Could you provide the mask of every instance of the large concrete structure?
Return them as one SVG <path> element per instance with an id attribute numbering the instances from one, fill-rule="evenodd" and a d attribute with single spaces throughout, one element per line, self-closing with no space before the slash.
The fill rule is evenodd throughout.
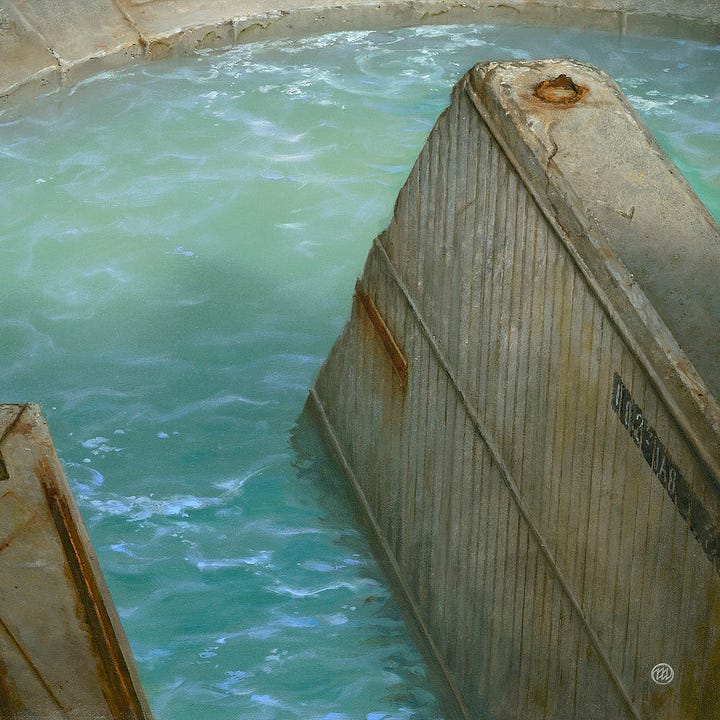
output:
<path id="1" fill-rule="evenodd" d="M 351 318 L 315 382 L 310 402 L 356 489 L 416 627 L 453 688 L 456 705 L 466 717 L 505 720 L 705 720 L 720 717 L 720 397 L 720 230 L 608 77 L 573 60 L 478 65 L 460 81 L 400 193 L 391 225 L 376 239 L 356 289 Z"/>
<path id="2" fill-rule="evenodd" d="M 641 129 L 614 86 L 583 66 L 480 67 L 463 80 L 401 195 L 394 224 L 376 243 L 357 291 L 352 320 L 313 389 L 313 405 L 346 466 L 424 642 L 444 670 L 455 706 L 468 717 L 533 718 L 647 718 L 707 720 L 720 715 L 719 693 L 718 500 L 718 304 L 712 293 L 718 272 L 717 228 Z M 110 68 L 282 35 L 445 22 L 524 22 L 720 40 L 720 4 L 699 0 L 600 0 L 414 1 L 208 0 L 5 0 L 0 9 L 0 108 Z M 0 406 L 0 513 L 5 519 L 0 559 L 15 584 L 4 583 L 0 624 L 0 716 L 149 718 L 125 638 L 37 407 Z M 561 70 L 575 78 L 529 92 Z M 54 597 L 53 614 L 39 600 Z M 637 196 L 639 184 L 654 194 Z"/>

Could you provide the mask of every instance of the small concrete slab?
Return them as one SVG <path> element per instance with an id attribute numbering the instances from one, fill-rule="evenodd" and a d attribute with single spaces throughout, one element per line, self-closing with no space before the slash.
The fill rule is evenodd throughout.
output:
<path id="1" fill-rule="evenodd" d="M 116 720 L 151 720 L 151 713 L 139 683 L 132 656 L 80 516 L 53 447 L 47 426 L 37 405 L 0 405 L 0 718 L 42 718 L 46 720 L 101 718 Z"/>

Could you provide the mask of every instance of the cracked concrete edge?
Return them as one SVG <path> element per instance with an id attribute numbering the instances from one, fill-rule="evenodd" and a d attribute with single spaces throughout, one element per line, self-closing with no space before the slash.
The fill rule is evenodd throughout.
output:
<path id="1" fill-rule="evenodd" d="M 63 47 L 53 47 L 44 34 L 27 19 L 18 0 L 0 0 L 0 41 L 10 36 L 10 42 L 0 42 L 0 109 L 9 102 L 49 92 L 105 71 L 144 61 L 189 55 L 201 50 L 223 48 L 277 37 L 310 35 L 342 30 L 379 29 L 417 25 L 452 23 L 515 23 L 579 27 L 614 32 L 659 35 L 711 42 L 720 42 L 720 9 L 708 11 L 707 17 L 687 17 L 664 12 L 664 6 L 651 0 L 598 0 L 595 7 L 577 6 L 574 0 L 510 0 L 503 2 L 480 0 L 445 2 L 441 0 L 362 0 L 335 5 L 308 4 L 308 0 L 285 0 L 282 8 L 273 7 L 267 0 L 243 1 L 223 0 L 198 5 L 191 0 L 172 0 L 140 2 L 136 0 L 110 0 L 117 13 L 115 21 L 120 40 L 106 49 L 98 49 L 98 41 L 86 42 L 86 53 L 75 51 L 67 61 Z M 14 34 L 2 23 L 5 15 L 16 26 Z M 660 14 L 635 10 L 643 5 L 660 10 Z M 77 36 L 93 40 L 92 29 L 84 36 L 76 29 Z M 16 56 L 8 64 L 6 54 L 14 51 Z M 26 7 L 43 0 L 23 0 Z M 84 0 L 76 0 L 76 13 Z"/>

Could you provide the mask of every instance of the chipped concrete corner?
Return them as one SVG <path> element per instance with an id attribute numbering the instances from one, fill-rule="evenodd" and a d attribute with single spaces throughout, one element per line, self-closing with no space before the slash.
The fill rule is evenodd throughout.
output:
<path id="1" fill-rule="evenodd" d="M 47 426 L 36 405 L 0 405 L 0 578 L 0 715 L 8 720 L 31 718 L 58 720 L 98 718 L 117 720 L 153 720 L 137 674 L 132 655 L 53 445 Z"/>
<path id="2" fill-rule="evenodd" d="M 355 488 L 419 634 L 447 682 L 456 712 L 465 718 L 544 720 L 602 718 L 645 720 L 703 720 L 720 716 L 720 418 L 720 305 L 714 283 L 720 269 L 720 229 L 662 153 L 612 80 L 591 66 L 567 60 L 481 63 L 460 80 L 400 193 L 391 225 L 374 241 L 360 284 L 407 364 L 405 383 L 399 383 L 384 342 L 355 301 L 349 322 L 316 379 L 309 402 Z"/>

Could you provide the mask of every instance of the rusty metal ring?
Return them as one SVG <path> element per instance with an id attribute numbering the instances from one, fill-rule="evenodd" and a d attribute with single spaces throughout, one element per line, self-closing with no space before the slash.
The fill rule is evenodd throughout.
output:
<path id="1" fill-rule="evenodd" d="M 534 95 L 544 102 L 556 105 L 566 106 L 574 104 L 587 95 L 588 91 L 587 87 L 575 84 L 571 77 L 565 74 L 561 74 L 552 80 L 544 80 L 534 86 Z"/>

